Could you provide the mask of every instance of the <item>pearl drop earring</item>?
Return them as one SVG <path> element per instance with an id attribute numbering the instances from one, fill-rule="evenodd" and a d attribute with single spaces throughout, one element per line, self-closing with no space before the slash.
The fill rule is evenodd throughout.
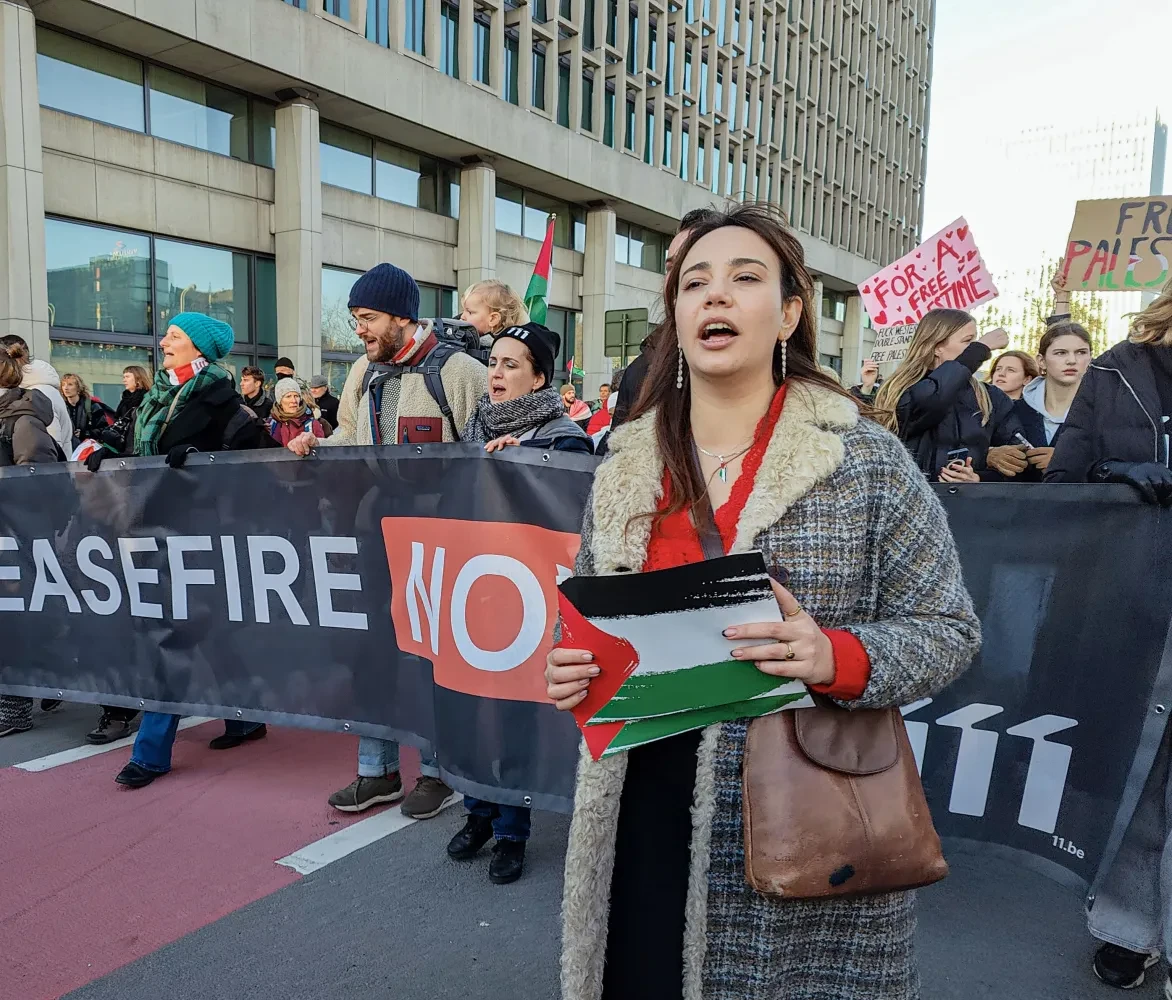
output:
<path id="1" fill-rule="evenodd" d="M 781 363 L 782 377 L 781 381 L 784 383 L 787 376 L 787 351 L 786 342 L 784 339 L 781 343 Z"/>
<path id="2" fill-rule="evenodd" d="M 682 348 L 678 348 L 678 359 L 676 385 L 677 390 L 682 390 L 683 386 L 684 372 L 684 361 L 682 352 Z"/>

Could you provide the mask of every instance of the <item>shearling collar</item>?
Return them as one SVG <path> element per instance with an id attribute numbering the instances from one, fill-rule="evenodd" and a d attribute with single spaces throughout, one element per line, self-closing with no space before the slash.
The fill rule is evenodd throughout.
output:
<path id="1" fill-rule="evenodd" d="M 859 411 L 852 401 L 822 387 L 791 382 L 782 412 L 773 431 L 751 493 L 740 518 L 732 553 L 750 551 L 758 534 L 780 519 L 795 502 L 836 471 L 843 459 L 844 449 L 840 433 L 856 425 Z M 640 570 L 645 561 L 651 528 L 651 518 L 637 516 L 655 511 L 662 496 L 663 463 L 655 439 L 654 410 L 614 431 L 608 447 L 610 458 L 597 470 L 594 489 L 592 553 L 598 574 Z"/>

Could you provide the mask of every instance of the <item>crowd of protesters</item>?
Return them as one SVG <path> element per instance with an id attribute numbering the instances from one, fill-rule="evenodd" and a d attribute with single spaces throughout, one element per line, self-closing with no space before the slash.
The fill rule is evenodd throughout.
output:
<path id="1" fill-rule="evenodd" d="M 1133 321 L 1130 338 L 1092 361 L 1091 337 L 1070 315 L 1070 297 L 1057 281 L 1055 309 L 1035 351 L 1009 350 L 1005 330 L 980 331 L 973 315 L 937 308 L 920 320 L 903 361 L 884 377 L 869 358 L 849 392 L 819 366 L 811 280 L 799 242 L 778 215 L 757 206 L 689 212 L 668 249 L 663 322 L 650 333 L 636 361 L 599 387 L 596 407 L 554 379 L 561 338 L 530 318 L 519 295 L 501 280 L 479 281 L 463 294 L 461 320 L 471 338 L 453 339 L 446 321 L 419 316 L 420 289 L 408 272 L 384 262 L 357 279 L 349 295 L 350 323 L 365 348 L 336 397 L 322 374 L 301 380 L 289 358 L 278 358 L 272 386 L 256 366 L 242 369 L 238 386 L 223 362 L 234 346 L 233 328 L 201 313 L 180 313 L 168 321 L 156 374 L 129 365 L 115 407 L 93 396 L 83 379 L 33 358 L 21 337 L 0 337 L 0 467 L 79 459 L 94 473 L 112 456 L 161 456 L 176 469 L 193 453 L 281 447 L 302 458 L 317 448 L 473 441 L 491 453 L 518 446 L 605 456 L 585 515 L 578 575 L 668 568 L 755 545 L 787 586 L 775 585 L 783 621 L 738 628 L 759 670 L 804 681 L 812 690 L 851 708 L 898 706 L 938 691 L 964 669 L 979 646 L 979 630 L 944 515 L 929 483 L 1108 482 L 1128 484 L 1147 502 L 1172 506 L 1172 284 Z M 568 999 L 707 995 L 722 976 L 748 982 L 743 997 L 915 997 L 912 894 L 828 899 L 814 904 L 763 899 L 746 890 L 738 868 L 745 724 L 725 724 L 718 739 L 695 731 L 580 767 L 567 865 L 562 984 Z M 1172 937 L 1172 882 L 1172 820 L 1168 811 L 1169 741 L 1166 737 L 1134 821 L 1090 914 L 1096 976 L 1115 987 L 1137 987 Z M 436 816 L 453 798 L 431 749 L 423 746 L 421 776 L 409 793 L 402 782 L 397 741 L 361 736 L 354 779 L 327 799 L 335 810 L 355 813 L 394 801 L 413 820 Z M 488 875 L 502 885 L 522 876 L 531 811 L 465 795 L 466 822 L 446 846 L 449 857 L 469 861 L 495 839 Z M 140 789 L 169 772 L 178 716 L 144 712 L 118 784 Z M 547 663 L 548 696 L 563 710 L 578 705 L 598 671 L 589 650 L 554 648 Z M 136 711 L 106 706 L 88 741 L 100 744 L 131 735 Z M 32 727 L 32 699 L 0 696 L 0 737 Z M 229 720 L 210 746 L 228 750 L 266 736 L 265 724 Z M 878 589 L 841 575 L 878 563 L 895 568 Z M 848 609 L 823 584 L 833 566 L 838 587 L 871 595 Z M 867 968 L 867 987 L 841 979 L 842 967 Z"/>

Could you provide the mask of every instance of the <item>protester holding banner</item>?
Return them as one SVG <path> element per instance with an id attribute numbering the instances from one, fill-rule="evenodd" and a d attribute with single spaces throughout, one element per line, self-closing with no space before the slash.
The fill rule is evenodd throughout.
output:
<path id="1" fill-rule="evenodd" d="M 746 624 L 723 634 L 729 639 L 768 642 L 732 653 L 769 675 L 797 678 L 851 708 L 903 705 L 938 691 L 967 667 L 981 636 L 941 504 L 898 441 L 860 413 L 853 398 L 819 370 L 811 279 L 800 242 L 772 209 L 748 204 L 702 222 L 691 232 L 668 278 L 662 339 L 633 419 L 613 435 L 610 459 L 599 468 L 583 524 L 576 574 L 599 575 L 655 570 L 699 561 L 706 555 L 697 526 L 711 523 L 725 552 L 761 551 L 772 576 L 789 582 L 774 589 L 784 622 Z M 764 898 L 746 887 L 742 780 L 747 724 L 744 719 L 662 740 L 594 762 L 588 754 L 580 760 L 566 867 L 562 975 L 564 1000 L 662 1000 L 704 996 L 798 1000 L 909 1000 L 918 995 L 912 894 L 805 899 Z M 579 705 L 598 669 L 589 650 L 557 648 L 548 658 L 549 696 L 564 710 Z"/>
<path id="2" fill-rule="evenodd" d="M 231 352 L 236 337 L 231 326 L 201 313 L 185 312 L 173 316 L 160 343 L 163 363 L 137 411 L 133 453 L 137 455 L 165 455 L 168 467 L 182 469 L 191 453 L 203 451 L 237 450 L 263 447 L 267 439 L 263 426 L 243 403 L 230 373 L 217 363 Z M 142 788 L 171 769 L 171 754 L 180 716 L 149 712 L 143 715 L 130 760 L 115 778 L 118 783 L 130 788 Z M 265 725 L 232 720 L 225 722 L 225 734 L 210 741 L 214 749 L 228 748 L 265 735 Z M 99 731 L 110 715 L 105 710 Z"/>
<path id="3" fill-rule="evenodd" d="M 21 388 L 24 371 L 24 354 L 20 347 L 0 348 L 0 468 L 28 465 L 33 466 L 58 461 L 60 457 L 57 445 L 48 429 L 54 418 L 53 406 L 44 394 Z M 32 729 L 32 702 L 31 698 L 0 694 L 0 738 Z"/>
<path id="4" fill-rule="evenodd" d="M 871 358 L 866 358 L 863 363 L 860 374 L 860 382 L 851 386 L 850 393 L 856 398 L 872 407 L 882 382 L 880 375 L 878 363 Z"/>
<path id="5" fill-rule="evenodd" d="M 933 309 L 920 321 L 903 362 L 878 392 L 875 405 L 882 424 L 899 435 L 929 481 L 968 482 L 1002 478 L 1000 473 L 988 467 L 987 458 L 991 446 L 1016 444 L 1015 435 L 1021 432 L 1020 422 L 1014 414 L 1012 401 L 999 389 L 976 380 L 975 373 L 989 359 L 992 350 L 1008 346 L 1008 334 L 998 328 L 977 339 L 975 322 L 969 313 L 954 309 Z"/>
<path id="6" fill-rule="evenodd" d="M 1046 474 L 1047 482 L 1121 482 L 1133 486 L 1146 501 L 1172 505 L 1172 472 L 1169 468 L 1169 437 L 1172 418 L 1172 281 L 1160 296 L 1133 320 L 1130 338 L 1099 356 L 1089 367 L 1066 417 L 1062 434 Z"/>

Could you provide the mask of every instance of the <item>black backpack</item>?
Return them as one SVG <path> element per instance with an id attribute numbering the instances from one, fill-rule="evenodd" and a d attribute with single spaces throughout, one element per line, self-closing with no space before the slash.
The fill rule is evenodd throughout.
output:
<path id="1" fill-rule="evenodd" d="M 491 349 L 481 345 L 481 335 L 471 323 L 456 319 L 436 319 L 430 321 L 438 342 L 436 347 L 417 365 L 400 365 L 400 373 L 417 372 L 422 374 L 428 391 L 452 429 L 454 439 L 461 440 L 460 429 L 456 427 L 452 411 L 442 382 L 441 373 L 444 365 L 451 356 L 457 353 L 465 353 L 487 367 Z M 374 372 L 369 366 L 364 375 L 362 393 L 368 392 Z"/>

